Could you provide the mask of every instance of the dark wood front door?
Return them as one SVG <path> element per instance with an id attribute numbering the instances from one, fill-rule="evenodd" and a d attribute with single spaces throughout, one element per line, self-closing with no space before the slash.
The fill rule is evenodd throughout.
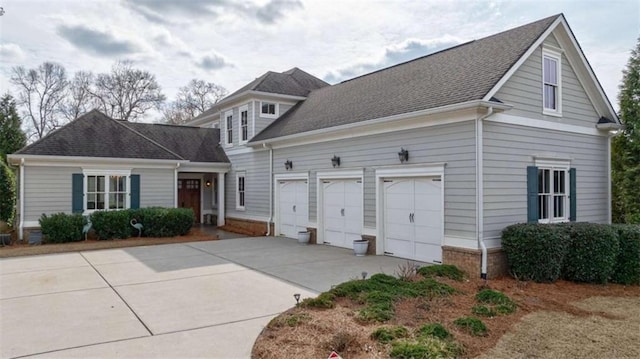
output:
<path id="1" fill-rule="evenodd" d="M 194 222 L 199 224 L 200 220 L 200 191 L 201 183 L 199 179 L 178 179 L 178 204 L 180 208 L 192 208 L 194 213 Z"/>

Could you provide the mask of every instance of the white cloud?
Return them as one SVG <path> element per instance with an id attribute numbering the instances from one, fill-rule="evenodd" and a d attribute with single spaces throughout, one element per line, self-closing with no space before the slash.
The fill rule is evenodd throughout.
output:
<path id="1" fill-rule="evenodd" d="M 25 53 L 19 45 L 12 43 L 4 43 L 0 45 L 0 57 L 4 61 L 11 63 L 19 62 L 25 58 Z"/>

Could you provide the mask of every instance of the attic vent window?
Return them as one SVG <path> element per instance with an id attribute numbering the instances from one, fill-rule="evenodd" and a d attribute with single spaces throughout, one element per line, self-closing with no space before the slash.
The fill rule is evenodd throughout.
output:
<path id="1" fill-rule="evenodd" d="M 278 107 L 276 103 L 265 102 L 261 102 L 261 115 L 264 117 L 276 117 L 277 113 Z"/>

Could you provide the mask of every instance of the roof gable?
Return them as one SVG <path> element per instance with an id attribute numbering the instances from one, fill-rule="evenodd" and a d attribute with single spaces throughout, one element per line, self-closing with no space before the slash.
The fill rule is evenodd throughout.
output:
<path id="1" fill-rule="evenodd" d="M 250 141 L 254 142 L 337 126 L 471 101 L 482 100 L 524 54 L 539 38 L 560 15 L 556 15 L 478 40 L 466 43 L 407 62 L 313 91 L 300 103 L 278 119 Z"/>
<path id="2" fill-rule="evenodd" d="M 218 144 L 219 133 L 217 129 L 208 129 L 191 127 L 134 123 L 112 119 L 97 110 L 92 110 L 35 142 L 16 152 L 15 155 L 25 155 L 81 157 L 118 158 L 160 160 L 186 160 L 198 162 L 228 162 L 228 159 Z"/>

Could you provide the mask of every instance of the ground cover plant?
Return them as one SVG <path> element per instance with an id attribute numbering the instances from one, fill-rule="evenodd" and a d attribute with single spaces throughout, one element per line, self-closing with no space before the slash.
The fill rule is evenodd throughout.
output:
<path id="1" fill-rule="evenodd" d="M 573 353 L 598 353 L 598 357 L 638 358 L 637 342 L 639 338 L 636 330 L 640 324 L 640 287 L 611 284 L 603 285 L 568 282 L 560 279 L 551 284 L 522 281 L 512 278 L 502 278 L 485 282 L 479 279 L 445 275 L 453 270 L 444 266 L 430 266 L 415 269 L 416 275 L 402 275 L 403 279 L 382 274 L 341 284 L 315 298 L 302 300 L 301 304 L 275 319 L 281 325 L 269 325 L 257 339 L 252 352 L 252 358 L 315 358 L 328 357 L 331 349 L 339 348 L 338 353 L 344 358 L 473 358 L 480 356 L 484 358 L 530 356 L 549 358 L 571 357 Z M 479 306 L 493 313 L 489 317 L 477 313 Z M 534 335 L 544 341 L 536 341 L 536 346 L 525 342 Z M 599 338 L 598 342 L 588 343 L 582 338 Z M 411 274 L 406 270 L 399 270 L 396 274 Z M 563 320 L 549 320 L 557 316 Z M 287 322 L 295 322 L 295 326 L 289 326 Z"/>

